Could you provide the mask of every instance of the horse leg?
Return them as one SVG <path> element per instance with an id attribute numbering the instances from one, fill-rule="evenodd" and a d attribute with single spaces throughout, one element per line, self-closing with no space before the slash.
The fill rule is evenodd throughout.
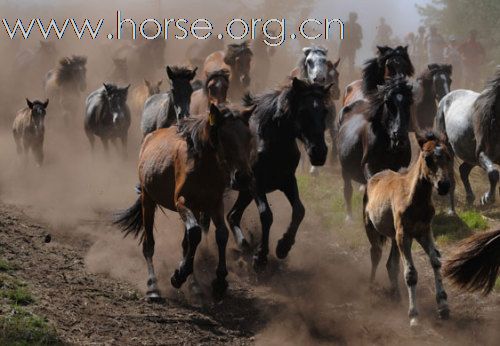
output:
<path id="1" fill-rule="evenodd" d="M 273 215 L 266 197 L 265 193 L 259 193 L 255 199 L 259 213 L 262 229 L 262 236 L 261 243 L 257 252 L 254 256 L 253 260 L 253 264 L 254 270 L 258 272 L 262 270 L 266 267 L 267 263 L 267 256 L 269 252 L 269 234 L 271 226 L 273 222 Z"/>
<path id="2" fill-rule="evenodd" d="M 122 151 L 123 157 L 125 160 L 128 156 L 128 135 L 126 134 L 120 137 L 122 146 Z"/>
<path id="3" fill-rule="evenodd" d="M 95 142 L 95 138 L 91 131 L 86 129 L 85 131 L 91 147 L 91 152 L 94 153 Z"/>
<path id="4" fill-rule="evenodd" d="M 436 248 L 432 236 L 430 228 L 421 237 L 417 238 L 417 240 L 429 257 L 430 261 L 432 267 L 434 272 L 436 292 L 436 300 L 438 307 L 439 316 L 444 319 L 448 319 L 450 312 L 447 301 L 447 294 L 445 291 L 443 286 L 441 272 L 440 273 L 441 267 L 440 254 Z"/>
<path id="5" fill-rule="evenodd" d="M 337 132 L 338 132 L 337 128 L 335 124 L 335 109 L 332 110 L 333 114 L 329 116 L 333 119 L 328 121 L 327 126 L 328 124 L 328 132 L 332 142 L 332 148 L 331 155 L 332 165 L 335 165 L 335 163 L 337 159 L 338 154 L 337 143 Z"/>
<path id="6" fill-rule="evenodd" d="M 238 194 L 237 200 L 227 216 L 229 226 L 234 237 L 237 245 L 241 250 L 245 251 L 249 250 L 250 246 L 247 240 L 246 240 L 240 227 L 241 218 L 245 210 L 252 200 L 253 199 L 249 191 L 240 191 Z"/>
<path id="7" fill-rule="evenodd" d="M 488 158 L 484 152 L 479 153 L 479 162 L 481 167 L 487 172 L 490 184 L 490 190 L 484 194 L 481 200 L 481 205 L 491 204 L 495 202 L 495 198 L 496 186 L 498 182 L 499 178 L 499 172 L 495 167 L 492 161 Z"/>
<path id="8" fill-rule="evenodd" d="M 297 183 L 295 176 L 291 176 L 293 177 L 286 183 L 284 188 L 282 189 L 286 197 L 290 203 L 292 207 L 292 218 L 287 230 L 283 235 L 283 236 L 278 242 L 276 249 L 276 254 L 279 259 L 283 259 L 286 258 L 294 243 L 297 231 L 305 215 L 305 209 L 300 199 L 299 194 Z"/>
<path id="9" fill-rule="evenodd" d="M 347 214 L 346 217 L 345 221 L 347 222 L 351 222 L 352 220 L 352 199 L 353 189 L 350 176 L 345 172 L 343 170 L 342 175 L 344 183 L 344 188 L 343 190 L 346 209 Z"/>
<path id="10" fill-rule="evenodd" d="M 216 271 L 216 277 L 212 283 L 213 296 L 217 300 L 221 300 L 228 286 L 226 279 L 227 273 L 228 275 L 226 264 L 226 249 L 228 238 L 228 230 L 225 224 L 224 215 L 223 202 L 221 201 L 220 206 L 216 210 L 215 214 L 212 216 L 212 220 L 216 228 L 215 233 L 218 250 L 218 265 Z"/>
<path id="11" fill-rule="evenodd" d="M 398 280 L 400 268 L 400 255 L 396 241 L 393 238 L 390 253 L 386 266 L 389 278 L 391 285 L 391 294 L 394 299 L 399 302 L 401 299 Z"/>
<path id="12" fill-rule="evenodd" d="M 474 166 L 466 162 L 464 162 L 460 165 L 459 170 L 461 179 L 465 189 L 466 195 L 466 199 L 468 206 L 472 206 L 475 199 L 474 193 L 473 193 L 469 179 L 469 177 L 470 173 Z"/>
<path id="13" fill-rule="evenodd" d="M 377 232 L 372 223 L 366 215 L 365 218 L 365 230 L 371 246 L 370 250 L 371 260 L 372 268 L 371 266 L 370 284 L 373 285 L 375 281 L 376 273 L 382 254 L 382 242 L 383 236 Z"/>
<path id="14" fill-rule="evenodd" d="M 24 137 L 23 140 L 24 156 L 23 161 L 24 159 L 24 164 L 27 165 L 29 161 L 29 153 L 31 149 L 31 142 L 28 138 Z"/>
<path id="15" fill-rule="evenodd" d="M 43 151 L 43 147 L 40 145 L 36 146 L 32 146 L 32 151 L 35 158 L 36 164 L 37 162 L 38 167 L 41 167 L 43 163 L 44 157 Z"/>
<path id="16" fill-rule="evenodd" d="M 180 288 L 187 278 L 193 271 L 193 267 L 194 259 L 197 247 L 201 240 L 202 232 L 192 211 L 185 206 L 185 202 L 183 197 L 180 197 L 176 204 L 177 209 L 186 228 L 187 238 L 187 250 L 186 250 L 178 270 L 177 268 L 171 278 L 171 284 L 176 288 Z"/>
<path id="17" fill-rule="evenodd" d="M 148 270 L 147 291 L 147 299 L 151 301 L 157 301 L 162 299 L 157 284 L 157 279 L 154 271 L 153 260 L 155 242 L 153 233 L 155 212 L 156 204 L 147 195 L 143 193 L 142 200 L 142 208 L 144 227 L 143 250 L 143 254 L 146 260 Z"/>
<path id="18" fill-rule="evenodd" d="M 407 235 L 404 234 L 403 230 L 397 230 L 396 240 L 398 248 L 400 252 L 403 257 L 405 279 L 409 297 L 409 310 L 410 326 L 415 327 L 419 325 L 418 318 L 418 311 L 416 305 L 416 286 L 418 279 L 418 274 L 415 268 L 413 260 L 411 251 L 412 243 L 413 239 Z"/>

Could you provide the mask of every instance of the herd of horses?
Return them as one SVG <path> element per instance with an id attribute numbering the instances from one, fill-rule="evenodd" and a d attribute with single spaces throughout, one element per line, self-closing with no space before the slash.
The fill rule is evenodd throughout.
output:
<path id="1" fill-rule="evenodd" d="M 361 78 L 347 85 L 341 98 L 338 62 L 330 61 L 326 48 L 314 46 L 303 49 L 298 65 L 277 88 L 255 95 L 249 94 L 253 52 L 246 42 L 230 45 L 205 57 L 201 73 L 189 66 L 167 66 L 166 71 L 171 87 L 167 93 L 160 92 L 161 81 L 153 83 L 146 80 L 129 92 L 129 87 L 105 82 L 102 87 L 90 93 L 85 100 L 83 127 L 93 150 L 95 137 L 99 137 L 107 152 L 109 142 L 122 141 L 123 155 L 127 155 L 127 138 L 133 116 L 139 118 L 143 137 L 138 162 L 139 179 L 137 200 L 131 207 L 117 214 L 114 221 L 124 232 L 140 238 L 148 270 L 147 297 L 152 300 L 162 299 L 153 265 L 155 212 L 158 207 L 178 212 L 184 225 L 182 261 L 171 277 L 171 284 L 178 289 L 193 272 L 194 258 L 202 236 L 214 224 L 219 260 L 212 285 L 214 297 L 221 300 L 227 288 L 226 248 L 230 229 L 238 248 L 248 252 L 251 246 L 240 224 L 245 210 L 253 200 L 257 206 L 261 224 L 261 240 L 253 258 L 253 267 L 258 273 L 266 269 L 269 251 L 269 235 L 274 217 L 266 195 L 278 190 L 284 193 L 292 208 L 291 221 L 276 246 L 276 257 L 286 259 L 294 244 L 297 232 L 305 214 L 305 208 L 300 199 L 296 171 L 302 156 L 306 155 L 313 168 L 325 165 L 329 149 L 325 140 L 325 132 L 331 137 L 331 155 L 340 165 L 343 180 L 347 223 L 352 219 L 352 180 L 364 186 L 363 219 L 367 236 L 371 245 L 372 282 L 381 257 L 382 246 L 388 237 L 392 243 L 387 266 L 394 299 L 400 299 L 398 284 L 400 256 L 403 260 L 405 281 L 408 290 L 410 325 L 418 325 L 416 298 L 417 273 L 412 258 L 412 240 L 416 240 L 428 255 L 434 272 L 439 315 L 443 318 L 449 317 L 447 296 L 442 283 L 440 254 L 435 246 L 430 225 L 435 212 L 432 199 L 433 188 L 441 195 L 450 195 L 450 214 L 455 212 L 455 183 L 453 163 L 456 158 L 461 159 L 460 175 L 467 193 L 467 202 L 472 205 L 474 197 L 468 177 L 472 167 L 480 166 L 487 172 L 491 188 L 481 199 L 482 204 L 494 203 L 499 174 L 494 164 L 500 164 L 500 142 L 495 135 L 500 129 L 500 67 L 482 93 L 466 90 L 451 91 L 452 65 L 431 64 L 413 80 L 415 72 L 406 47 L 379 47 L 376 56 L 365 63 Z M 491 291 L 500 266 L 500 235 L 498 231 L 479 235 L 467 240 L 447 264 L 444 272 L 464 288 Z M 86 87 L 86 57 L 74 56 L 60 60 L 59 66 L 46 74 L 44 85 L 54 111 L 69 123 L 81 103 Z M 27 107 L 19 111 L 14 123 L 13 132 L 19 152 L 32 150 L 39 165 L 43 163 L 44 118 L 49 101 L 27 101 Z M 227 215 L 223 205 L 227 189 L 237 190 L 237 198 Z M 421 152 L 412 156 L 411 132 L 415 134 Z M 117 75 L 125 73 L 123 63 L 117 58 L 114 62 Z M 337 114 L 336 101 L 342 107 Z"/>

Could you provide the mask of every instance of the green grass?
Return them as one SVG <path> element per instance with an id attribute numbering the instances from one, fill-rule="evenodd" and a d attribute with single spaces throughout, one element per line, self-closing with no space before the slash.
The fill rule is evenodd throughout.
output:
<path id="1" fill-rule="evenodd" d="M 488 223 L 485 217 L 482 216 L 479 212 L 475 211 L 465 211 L 460 213 L 459 214 L 460 218 L 463 220 L 468 227 L 474 230 L 484 230 L 488 229 Z"/>
<path id="2" fill-rule="evenodd" d="M 474 231 L 480 231 L 488 229 L 488 224 L 487 219 L 482 216 L 479 212 L 470 210 L 458 213 L 458 216 L 450 216 L 446 214 L 439 214 L 435 216 L 432 225 L 433 232 L 437 242 L 441 244 L 448 244 L 465 238 L 473 234 Z"/>
<path id="3" fill-rule="evenodd" d="M 500 292 L 500 277 L 498 278 L 497 278 L 494 288 L 494 290 Z"/>
<path id="4" fill-rule="evenodd" d="M 16 305 L 28 305 L 34 302 L 34 299 L 29 291 L 24 287 L 20 286 L 16 286 L 16 287 L 8 289 L 3 289 L 0 295 L 9 300 L 11 304 Z"/>
<path id="5" fill-rule="evenodd" d="M 14 269 L 12 265 L 10 263 L 3 259 L 0 259 L 0 272 L 6 272 L 10 271 Z"/>
<path id="6" fill-rule="evenodd" d="M 12 307 L 9 312 L 0 316 L 0 345 L 20 345 L 58 345 L 62 344 L 58 338 L 54 329 L 48 324 L 46 320 L 32 313 L 21 307 Z"/>

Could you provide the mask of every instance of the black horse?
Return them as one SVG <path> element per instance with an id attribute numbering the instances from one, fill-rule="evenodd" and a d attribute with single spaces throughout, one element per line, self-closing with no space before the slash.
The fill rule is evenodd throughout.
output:
<path id="1" fill-rule="evenodd" d="M 417 96 L 415 98 L 415 115 L 419 128 L 423 130 L 434 127 L 434 120 L 437 110 L 437 103 L 451 91 L 451 85 L 452 65 L 446 64 L 430 64 L 426 70 L 417 77 Z"/>
<path id="2" fill-rule="evenodd" d="M 142 131 L 144 136 L 153 131 L 160 128 L 166 128 L 177 122 L 181 119 L 188 116 L 190 107 L 191 97 L 193 90 L 191 83 L 196 74 L 197 68 L 192 69 L 187 67 L 171 67 L 167 66 L 166 70 L 172 86 L 171 90 L 166 93 L 154 95 L 147 99 L 142 114 L 141 125 Z"/>
<path id="3" fill-rule="evenodd" d="M 128 131 L 131 122 L 130 111 L 126 103 L 129 86 L 121 88 L 113 84 L 104 84 L 102 87 L 96 90 L 89 95 L 86 100 L 86 110 L 84 122 L 85 131 L 93 151 L 95 136 L 100 137 L 106 152 L 108 151 L 108 141 L 111 140 L 114 144 L 118 137 L 122 143 L 123 153 L 126 157 Z"/>
<path id="4" fill-rule="evenodd" d="M 388 80 L 385 85 L 378 87 L 378 92 L 370 95 L 368 101 L 359 101 L 349 106 L 344 107 L 342 116 L 343 120 L 339 132 L 339 159 L 341 164 L 344 183 L 344 195 L 347 211 L 347 220 L 351 220 L 352 214 L 351 200 L 353 191 L 351 181 L 352 179 L 364 185 L 371 175 L 386 169 L 397 171 L 403 167 L 407 167 L 411 160 L 411 148 L 408 133 L 410 121 L 411 107 L 413 100 L 412 89 L 404 77 L 400 76 Z"/>
<path id="5" fill-rule="evenodd" d="M 276 190 L 281 190 L 292 205 L 292 220 L 286 232 L 278 243 L 276 250 L 277 257 L 281 259 L 285 258 L 295 241 L 295 235 L 304 216 L 305 210 L 300 198 L 295 174 L 300 158 L 300 153 L 296 139 L 301 140 L 304 144 L 311 163 L 319 167 L 325 163 L 327 155 L 327 148 L 324 137 L 325 127 L 325 121 L 330 105 L 329 87 L 321 86 L 294 78 L 291 84 L 274 91 L 269 92 L 253 98 L 247 94 L 244 99 L 245 106 L 255 107 L 250 122 L 251 129 L 257 134 L 257 159 L 253 167 L 256 184 L 253 197 L 251 191 L 240 191 L 236 202 L 228 215 L 228 221 L 239 248 L 249 247 L 240 227 L 240 222 L 244 211 L 253 198 L 258 206 L 262 228 L 262 240 L 258 251 L 254 257 L 254 268 L 258 270 L 266 266 L 269 243 L 269 233 L 273 218 L 266 194 Z"/>

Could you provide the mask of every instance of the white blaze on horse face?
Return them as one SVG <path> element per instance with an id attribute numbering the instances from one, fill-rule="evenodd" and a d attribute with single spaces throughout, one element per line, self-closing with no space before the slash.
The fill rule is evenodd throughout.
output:
<path id="1" fill-rule="evenodd" d="M 119 113 L 118 112 L 114 112 L 113 115 L 113 122 L 115 125 L 119 116 Z"/>
<path id="2" fill-rule="evenodd" d="M 324 53 L 319 51 L 311 51 L 307 57 L 306 60 L 307 71 L 309 82 L 314 83 L 325 84 L 328 78 L 328 69 L 326 57 Z"/>

